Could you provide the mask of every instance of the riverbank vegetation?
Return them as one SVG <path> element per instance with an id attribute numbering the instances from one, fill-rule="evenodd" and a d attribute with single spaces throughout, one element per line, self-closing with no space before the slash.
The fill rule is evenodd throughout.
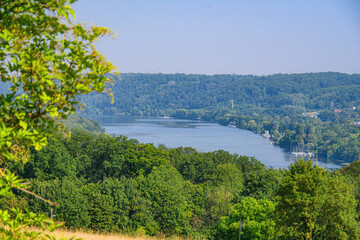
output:
<path id="1" fill-rule="evenodd" d="M 31 160 L 24 164 L 20 162 L 9 164 L 8 168 L 31 182 L 31 191 L 60 205 L 57 207 L 51 206 L 31 196 L 15 190 L 16 195 L 0 199 L 0 208 L 16 207 L 49 215 L 52 207 L 56 221 L 63 221 L 68 229 L 82 229 L 107 233 L 121 232 L 134 235 L 140 234 L 152 236 L 162 235 L 196 239 L 237 239 L 239 231 L 239 220 L 242 219 L 242 239 L 295 239 L 304 238 L 321 239 L 325 236 L 333 237 L 338 235 L 340 239 L 358 239 L 359 227 L 357 207 L 359 202 L 359 172 L 349 175 L 343 171 L 330 172 L 308 162 L 299 160 L 287 169 L 274 169 L 266 167 L 256 159 L 221 151 L 201 153 L 191 148 L 182 148 L 168 149 L 164 146 L 157 147 L 121 136 L 113 137 L 106 134 L 96 134 L 81 130 L 73 130 L 71 138 L 60 138 L 50 141 L 48 145 L 39 151 L 31 150 Z"/>
<path id="2" fill-rule="evenodd" d="M 290 151 L 316 152 L 322 161 L 336 161 L 340 163 L 349 163 L 360 159 L 360 74 L 353 75 L 331 72 L 325 73 L 279 74 L 267 76 L 241 75 L 197 75 L 175 74 L 122 74 L 121 80 L 116 79 L 112 88 L 116 102 L 112 106 L 103 95 L 90 95 L 83 98 L 88 107 L 86 111 L 90 114 L 115 115 L 169 116 L 184 119 L 198 119 L 212 121 L 227 125 L 231 122 L 238 127 L 262 134 L 268 130 L 274 143 Z"/>

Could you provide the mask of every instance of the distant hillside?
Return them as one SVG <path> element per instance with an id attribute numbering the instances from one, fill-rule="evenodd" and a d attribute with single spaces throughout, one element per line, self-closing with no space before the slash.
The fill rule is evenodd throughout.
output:
<path id="1" fill-rule="evenodd" d="M 99 114 L 157 115 L 168 114 L 177 109 L 197 110 L 202 109 L 218 109 L 223 108 L 232 110 L 242 114 L 257 112 L 263 112 L 274 115 L 287 115 L 287 109 L 299 113 L 310 110 L 338 108 L 347 108 L 360 105 L 360 74 L 348 74 L 329 72 L 326 73 L 280 74 L 265 76 L 241 75 L 209 75 L 165 74 L 145 74 L 125 73 L 121 74 L 121 80 L 117 79 L 111 87 L 115 97 L 115 102 L 112 106 L 108 96 L 95 94 L 86 96 L 82 99 L 86 102 L 88 112 Z"/>
<path id="2" fill-rule="evenodd" d="M 101 133 L 105 132 L 104 128 L 101 127 L 98 122 L 92 120 L 86 119 L 77 115 L 71 115 L 65 120 L 61 120 L 68 129 L 70 130 L 74 129 L 85 130 L 95 133 Z"/>
<path id="3" fill-rule="evenodd" d="M 115 103 L 111 106 L 109 97 L 105 94 L 93 93 L 82 98 L 87 106 L 86 112 L 96 114 L 118 114 L 155 116 L 174 113 L 178 109 L 195 110 L 203 110 L 226 109 L 238 114 L 266 113 L 272 115 L 286 115 L 290 113 L 301 113 L 305 111 L 349 108 L 360 105 L 360 74 L 347 74 L 332 72 L 325 73 L 279 74 L 265 76 L 243 75 L 206 75 L 188 74 L 148 74 L 126 73 L 121 74 L 121 81 L 117 78 L 111 87 L 115 97 Z M 0 83 L 0 93 L 6 93 L 10 85 L 6 83 Z"/>
<path id="4" fill-rule="evenodd" d="M 109 97 L 105 95 L 87 95 L 83 99 L 87 106 L 87 111 L 92 114 L 119 115 L 168 116 L 185 119 L 199 119 L 217 122 L 224 125 L 232 123 L 237 127 L 259 133 L 269 131 L 271 141 L 290 152 L 297 148 L 301 151 L 317 153 L 318 157 L 323 161 L 335 161 L 339 163 L 349 163 L 360 159 L 360 86 L 360 74 L 327 73 L 278 74 L 267 76 L 239 75 L 192 75 L 180 74 L 121 74 L 122 80 L 116 79 L 112 88 L 115 99 L 115 103 L 111 106 Z"/>

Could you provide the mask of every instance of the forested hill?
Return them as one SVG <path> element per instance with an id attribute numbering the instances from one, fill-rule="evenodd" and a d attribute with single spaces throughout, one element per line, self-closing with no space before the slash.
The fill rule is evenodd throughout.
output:
<path id="1" fill-rule="evenodd" d="M 103 127 L 102 128 L 98 122 L 81 117 L 77 115 L 70 115 L 67 119 L 63 120 L 59 120 L 65 125 L 65 127 L 71 131 L 75 129 L 79 130 L 83 130 L 88 131 L 94 133 L 101 133 L 105 132 L 105 130 Z"/>
<path id="2" fill-rule="evenodd" d="M 208 109 L 218 109 L 222 108 L 240 111 L 243 114 L 256 112 L 258 113 L 265 112 L 272 115 L 288 115 L 288 113 L 299 113 L 310 110 L 342 108 L 348 108 L 360 105 L 360 74 L 347 74 L 331 72 L 324 73 L 280 74 L 265 76 L 243 75 L 209 75 L 165 74 L 145 74 L 125 73 L 121 74 L 121 80 L 116 79 L 112 88 L 115 98 L 115 102 L 112 106 L 107 95 L 91 95 L 84 98 L 88 112 L 100 114 L 117 114 L 148 115 L 153 116 L 173 113 L 172 111 L 179 109 L 193 110 Z"/>
<path id="3" fill-rule="evenodd" d="M 213 121 L 226 125 L 231 122 L 240 128 L 259 133 L 269 131 L 271 139 L 274 143 L 290 151 L 295 148 L 317 153 L 319 157 L 325 161 L 352 162 L 360 159 L 360 74 L 326 73 L 280 74 L 265 76 L 243 75 L 197 75 L 175 74 L 121 74 L 121 80 L 116 79 L 112 88 L 116 102 L 112 106 L 108 95 L 88 95 L 83 99 L 87 106 L 87 112 L 92 114 L 121 115 L 169 116 L 177 118 L 198 119 Z"/>
<path id="4" fill-rule="evenodd" d="M 112 87 L 115 103 L 111 106 L 109 97 L 105 94 L 91 94 L 83 97 L 83 101 L 87 105 L 86 112 L 92 114 L 160 116 L 166 115 L 177 118 L 210 120 L 226 125 L 230 122 L 234 123 L 237 127 L 259 133 L 269 131 L 271 139 L 274 143 L 290 151 L 294 148 L 316 153 L 323 160 L 349 163 L 360 159 L 360 74 L 326 73 L 280 74 L 265 76 L 241 75 L 147 74 L 123 73 L 120 80 L 116 78 Z M 0 84 L 0 93 L 5 93 L 10 85 Z"/>

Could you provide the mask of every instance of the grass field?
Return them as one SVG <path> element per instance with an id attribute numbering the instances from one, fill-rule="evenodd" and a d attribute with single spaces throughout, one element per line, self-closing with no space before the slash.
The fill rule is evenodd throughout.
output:
<path id="1" fill-rule="evenodd" d="M 120 234 L 105 234 L 93 233 L 89 233 L 78 231 L 72 231 L 64 230 L 58 229 L 60 230 L 57 230 L 52 234 L 49 235 L 56 235 L 57 239 L 61 239 L 61 237 L 65 237 L 69 239 L 75 235 L 75 239 L 92 240 L 158 240 L 165 239 L 165 237 L 142 237 L 128 236 Z M 172 240 L 182 240 L 182 238 L 169 238 Z"/>

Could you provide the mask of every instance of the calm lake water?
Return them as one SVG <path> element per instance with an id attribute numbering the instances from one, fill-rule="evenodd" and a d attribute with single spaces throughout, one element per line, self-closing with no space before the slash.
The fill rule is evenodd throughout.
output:
<path id="1" fill-rule="evenodd" d="M 268 140 L 261 136 L 248 131 L 219 125 L 220 124 L 199 121 L 170 119 L 161 119 L 141 118 L 118 116 L 84 116 L 87 118 L 98 121 L 102 127 L 104 127 L 106 132 L 114 136 L 123 135 L 135 139 L 143 143 L 151 143 L 157 146 L 161 143 L 170 148 L 182 147 L 191 147 L 201 152 L 206 152 L 220 150 L 225 150 L 232 153 L 254 157 L 269 167 L 280 168 L 287 168 L 294 160 L 291 159 L 290 155 L 280 148 L 271 144 Z M 342 166 L 331 163 L 326 163 L 318 162 L 317 164 L 324 167 L 334 169 Z"/>

